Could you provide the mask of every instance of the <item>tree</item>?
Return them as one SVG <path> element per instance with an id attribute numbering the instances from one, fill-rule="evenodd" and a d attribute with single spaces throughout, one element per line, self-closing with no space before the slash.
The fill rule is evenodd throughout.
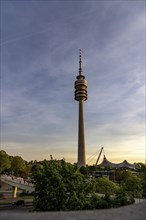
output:
<path id="1" fill-rule="evenodd" d="M 121 185 L 120 187 L 117 191 L 115 195 L 114 206 L 115 207 L 117 207 L 130 204 L 134 203 L 134 201 L 135 201 L 133 196 L 127 192 L 125 190 Z"/>
<path id="2" fill-rule="evenodd" d="M 25 172 L 26 176 L 27 177 L 31 175 L 33 165 L 31 163 L 27 163 L 26 166 Z"/>
<path id="3" fill-rule="evenodd" d="M 52 163 L 49 164 L 47 161 L 44 161 L 43 165 L 37 165 L 36 169 L 37 169 L 34 174 L 35 191 L 34 195 L 34 199 L 35 209 L 38 210 L 44 211 L 49 210 L 59 210 L 63 209 L 64 204 L 63 199 L 64 201 L 64 196 L 65 190 L 64 186 L 62 183 L 61 177 L 58 172 L 56 168 L 55 170 Z"/>
<path id="4" fill-rule="evenodd" d="M 124 190 L 127 192 L 131 193 L 134 197 L 141 197 L 142 195 L 142 181 L 139 177 L 135 176 L 129 176 L 126 180 L 125 178 L 125 182 L 124 180 L 121 184 L 122 185 Z"/>
<path id="5" fill-rule="evenodd" d="M 126 170 L 122 170 L 118 169 L 119 170 L 115 170 L 115 179 L 119 184 L 121 181 L 125 181 L 128 177 L 132 176 L 132 173 L 130 171 Z"/>
<path id="6" fill-rule="evenodd" d="M 18 173 L 21 172 L 25 171 L 26 167 L 25 161 L 19 156 L 15 156 L 12 158 L 11 167 L 12 172 L 13 170 L 14 175 L 18 176 L 16 175 L 20 174 Z"/>
<path id="7" fill-rule="evenodd" d="M 36 170 L 33 171 L 33 175 L 35 187 L 34 198 L 34 204 L 35 210 L 39 211 L 64 210 L 74 210 L 85 209 L 90 198 L 91 194 L 95 192 L 94 181 L 89 181 L 87 177 L 79 172 L 77 166 L 65 162 L 65 160 L 58 161 L 53 159 L 49 161 L 44 161 L 39 165 L 36 166 Z"/>
<path id="8" fill-rule="evenodd" d="M 107 194 L 113 195 L 112 194 L 116 193 L 116 192 L 118 189 L 119 188 L 117 184 L 110 180 L 106 177 L 104 177 L 96 179 L 96 188 L 98 193 Z"/>
<path id="9" fill-rule="evenodd" d="M 142 197 L 146 198 L 146 164 L 142 163 L 137 163 L 136 166 L 137 164 L 137 168 L 139 172 L 139 178 L 141 179 L 142 185 Z"/>
<path id="10" fill-rule="evenodd" d="M 86 167 L 82 167 L 84 166 L 80 167 L 80 170 L 79 168 L 80 173 L 87 176 L 88 174 L 89 176 L 89 171 L 88 166 Z"/>
<path id="11" fill-rule="evenodd" d="M 11 162 L 8 155 L 5 151 L 1 150 L 0 153 L 0 174 L 4 171 L 10 168 L 11 166 Z"/>

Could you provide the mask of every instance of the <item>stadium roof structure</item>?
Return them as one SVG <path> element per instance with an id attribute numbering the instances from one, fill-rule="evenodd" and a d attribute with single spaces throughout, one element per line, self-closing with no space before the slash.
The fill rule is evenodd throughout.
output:
<path id="1" fill-rule="evenodd" d="M 116 164 L 117 163 L 113 163 L 108 160 L 107 159 L 104 155 L 103 161 L 98 166 L 104 167 L 108 167 L 118 169 L 127 169 L 136 170 L 136 168 L 135 164 L 130 164 L 132 163 L 127 162 L 127 160 L 124 160 L 123 162 Z"/>

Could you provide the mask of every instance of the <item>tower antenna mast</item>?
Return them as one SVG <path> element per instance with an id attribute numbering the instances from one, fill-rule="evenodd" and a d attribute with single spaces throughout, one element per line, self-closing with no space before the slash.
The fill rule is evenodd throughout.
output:
<path id="1" fill-rule="evenodd" d="M 85 146 L 85 140 L 84 123 L 84 101 L 88 100 L 87 99 L 87 81 L 85 80 L 85 76 L 83 75 L 82 64 L 82 57 L 81 48 L 79 51 L 79 75 L 75 78 L 77 79 L 74 84 L 75 92 L 75 100 L 79 102 L 79 111 L 78 128 L 78 165 L 79 167 L 86 166 Z"/>

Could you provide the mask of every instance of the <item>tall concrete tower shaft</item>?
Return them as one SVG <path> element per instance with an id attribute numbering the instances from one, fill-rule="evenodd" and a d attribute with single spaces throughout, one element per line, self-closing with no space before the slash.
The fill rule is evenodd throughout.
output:
<path id="1" fill-rule="evenodd" d="M 82 60 L 81 51 L 80 49 L 79 58 L 79 75 L 75 78 L 78 80 L 76 80 L 74 85 L 75 91 L 75 100 L 78 101 L 79 101 L 79 112 L 78 129 L 78 165 L 79 167 L 84 166 L 86 166 L 85 146 L 85 142 L 84 125 L 84 101 L 88 100 L 87 99 L 87 81 L 85 80 L 85 76 L 83 75 L 82 66 Z"/>

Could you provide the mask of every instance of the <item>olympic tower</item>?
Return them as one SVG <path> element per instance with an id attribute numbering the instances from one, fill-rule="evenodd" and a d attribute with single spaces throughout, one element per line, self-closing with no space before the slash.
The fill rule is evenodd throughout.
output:
<path id="1" fill-rule="evenodd" d="M 79 51 L 79 75 L 75 78 L 77 79 L 74 84 L 75 92 L 75 100 L 79 102 L 79 111 L 78 128 L 78 165 L 79 167 L 86 166 L 85 146 L 85 140 L 84 123 L 84 101 L 88 100 L 87 99 L 87 81 L 85 80 L 85 76 L 83 75 L 82 66 L 82 59 L 81 48 Z"/>

